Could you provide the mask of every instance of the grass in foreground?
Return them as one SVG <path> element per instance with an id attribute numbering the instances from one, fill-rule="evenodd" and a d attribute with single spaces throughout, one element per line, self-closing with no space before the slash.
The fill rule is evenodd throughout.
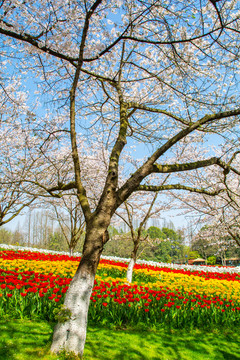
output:
<path id="1" fill-rule="evenodd" d="M 228 330 L 216 330 L 209 332 L 202 330 L 196 329 L 190 332 L 181 330 L 171 331 L 162 330 L 156 331 L 142 331 L 138 329 L 129 330 L 115 330 L 90 326 L 89 325 L 84 356 L 84 360 L 194 360 L 240 360 L 240 355 L 239 350 L 240 346 L 239 333 L 239 328 Z M 0 322 L 0 360 L 23 360 L 27 359 L 36 360 L 63 360 L 63 357 L 54 356 L 49 354 L 53 326 L 46 322 L 22 320 L 8 320 Z"/>

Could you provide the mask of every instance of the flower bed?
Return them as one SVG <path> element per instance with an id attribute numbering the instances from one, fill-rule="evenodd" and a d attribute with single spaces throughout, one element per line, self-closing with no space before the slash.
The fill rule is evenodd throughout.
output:
<path id="1" fill-rule="evenodd" d="M 128 284 L 125 279 L 127 266 L 127 262 L 123 260 L 119 262 L 114 259 L 102 259 L 99 265 L 91 300 L 89 311 L 89 320 L 103 324 L 110 323 L 117 325 L 135 325 L 139 323 L 152 327 L 168 326 L 174 328 L 190 326 L 235 325 L 240 324 L 240 278 L 239 273 L 229 272 L 208 271 L 206 266 L 203 270 L 192 266 L 192 272 L 187 268 L 176 268 L 164 266 L 143 264 L 137 264 L 134 271 L 134 283 Z M 0 316 L 10 316 L 14 318 L 38 318 L 54 320 L 54 309 L 60 307 L 63 303 L 64 297 L 81 257 L 70 257 L 65 254 L 54 254 L 29 251 L 20 251 L 6 250 L 0 252 Z"/>

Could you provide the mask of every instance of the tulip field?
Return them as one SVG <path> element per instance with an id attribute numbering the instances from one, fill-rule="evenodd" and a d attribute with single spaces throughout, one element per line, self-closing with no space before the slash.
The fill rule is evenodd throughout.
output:
<path id="1" fill-rule="evenodd" d="M 105 325 L 112 324 L 118 326 L 130 326 L 143 325 L 148 327 L 159 328 L 165 327 L 176 328 L 223 326 L 238 326 L 240 322 L 240 275 L 239 270 L 233 268 L 201 267 L 176 267 L 165 264 L 136 264 L 132 284 L 126 282 L 127 261 L 121 261 L 106 259 L 101 259 L 91 297 L 89 312 L 89 322 Z M 43 253 L 34 251 L 2 250 L 0 254 L 0 316 L 18 319 L 43 319 L 51 321 L 57 321 L 58 312 L 63 303 L 65 294 L 78 265 L 80 257 L 69 257 L 68 255 Z"/>

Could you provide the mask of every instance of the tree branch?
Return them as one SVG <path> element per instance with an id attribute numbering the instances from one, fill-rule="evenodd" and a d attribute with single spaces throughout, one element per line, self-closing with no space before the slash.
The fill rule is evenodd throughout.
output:
<path id="1" fill-rule="evenodd" d="M 192 132 L 201 128 L 201 126 L 212 122 L 233 116 L 236 116 L 240 114 L 240 108 L 236 109 L 203 116 L 203 117 L 191 124 L 187 127 L 179 132 L 153 153 L 147 160 L 125 183 L 118 191 L 118 201 L 120 204 L 124 201 L 130 196 L 132 192 L 136 191 L 136 187 L 138 190 L 140 184 L 144 178 L 154 172 L 156 168 L 154 164 L 157 160 L 160 157 L 164 154 L 177 143 L 188 135 L 192 133 Z M 231 167 L 218 159 L 217 164 L 228 171 Z M 230 169 L 236 172 L 237 170 Z M 213 162 L 216 160 L 212 160 Z M 211 163 L 208 165 L 212 165 Z"/>
<path id="2" fill-rule="evenodd" d="M 83 29 L 81 43 L 79 49 L 79 54 L 78 61 L 71 90 L 70 91 L 70 129 L 71 133 L 72 155 L 75 172 L 75 181 L 77 189 L 77 195 L 83 211 L 85 219 L 87 223 L 90 219 L 91 215 L 91 211 L 89 202 L 87 197 L 86 192 L 81 180 L 81 167 L 80 162 L 77 145 L 76 134 L 76 126 L 75 117 L 76 113 L 75 106 L 76 91 L 81 70 L 83 63 L 83 54 L 90 22 L 90 19 L 97 7 L 101 4 L 102 0 L 96 0 L 88 12 L 87 12 Z"/>
<path id="3" fill-rule="evenodd" d="M 158 164 L 154 164 L 152 168 L 153 168 L 153 173 L 170 173 L 174 172 L 187 171 L 205 167 L 216 164 L 220 165 L 219 164 L 219 159 L 215 157 L 212 158 L 188 163 L 180 164 L 171 164 L 173 165 L 165 164 L 164 165 Z"/>
<path id="4" fill-rule="evenodd" d="M 36 48 L 57 58 L 68 61 L 70 63 L 75 66 L 76 66 L 75 62 L 79 59 L 75 58 L 74 58 L 67 55 L 61 53 L 61 52 L 53 50 L 49 47 L 45 45 L 43 46 L 39 45 L 40 41 L 36 40 L 35 37 L 30 35 L 31 34 L 24 33 L 20 34 L 11 30 L 3 29 L 5 28 L 0 28 L 0 34 L 6 35 L 7 36 L 30 44 Z"/>
<path id="5" fill-rule="evenodd" d="M 184 185 L 178 184 L 170 184 L 166 185 L 162 185 L 158 186 L 152 185 L 140 185 L 134 190 L 137 191 L 150 191 L 155 192 L 169 190 L 186 190 L 192 192 L 204 194 L 211 196 L 215 196 L 224 191 L 224 189 L 214 190 L 216 191 L 210 191 L 203 189 L 199 189 Z"/>
<path id="6" fill-rule="evenodd" d="M 136 109 L 142 110 L 146 110 L 144 111 L 151 112 L 166 115 L 172 118 L 185 125 L 189 126 L 189 122 L 188 122 L 182 118 L 179 117 L 167 111 L 161 109 L 155 108 L 154 108 L 147 106 L 134 102 L 130 102 L 129 104 L 129 108 L 133 107 L 133 109 L 138 110 Z"/>

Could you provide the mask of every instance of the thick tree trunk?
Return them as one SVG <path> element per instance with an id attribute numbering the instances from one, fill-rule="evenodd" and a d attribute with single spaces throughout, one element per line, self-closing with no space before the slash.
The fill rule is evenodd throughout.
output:
<path id="1" fill-rule="evenodd" d="M 53 339 L 51 349 L 52 352 L 57 353 L 64 349 L 67 352 L 73 352 L 81 356 L 83 355 L 84 347 L 86 338 L 87 320 L 90 296 L 91 294 L 94 282 L 94 274 L 84 274 L 80 271 L 74 278 L 68 291 L 65 300 L 64 304 L 65 308 L 70 310 L 70 318 L 62 323 L 59 322 L 56 326 L 54 330 Z"/>
<path id="2" fill-rule="evenodd" d="M 78 269 L 71 282 L 64 301 L 64 309 L 68 311 L 69 313 L 64 322 L 57 324 L 54 331 L 51 349 L 52 352 L 57 353 L 63 350 L 67 352 L 72 352 L 82 357 L 86 338 L 87 320 L 90 297 L 94 283 L 95 276 L 97 268 L 106 238 L 106 231 L 107 227 L 99 229 L 97 226 L 89 226 L 86 232 L 86 237 L 82 257 Z"/>

